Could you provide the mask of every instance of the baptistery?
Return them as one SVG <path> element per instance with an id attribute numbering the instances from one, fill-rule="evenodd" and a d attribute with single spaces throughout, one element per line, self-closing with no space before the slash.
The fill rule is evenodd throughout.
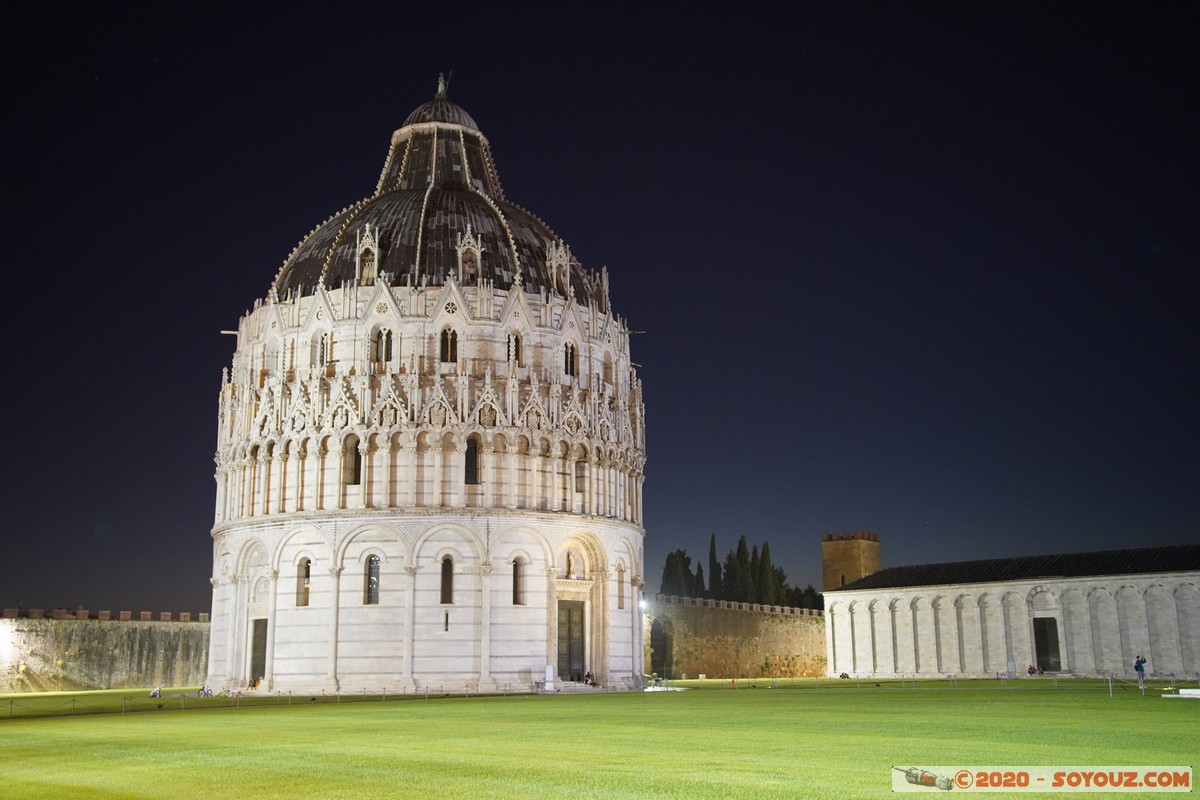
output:
<path id="1" fill-rule="evenodd" d="M 392 136 L 374 192 L 316 226 L 284 260 L 269 288 L 240 319 L 232 364 L 224 373 L 219 396 L 209 681 L 214 687 L 284 691 L 541 691 L 590 678 L 603 688 L 637 687 L 642 677 L 642 632 L 644 409 L 641 384 L 630 358 L 628 325 L 610 306 L 607 270 L 586 269 L 543 219 L 505 197 L 488 141 L 467 112 L 449 99 L 441 80 L 435 97 L 412 112 Z"/>

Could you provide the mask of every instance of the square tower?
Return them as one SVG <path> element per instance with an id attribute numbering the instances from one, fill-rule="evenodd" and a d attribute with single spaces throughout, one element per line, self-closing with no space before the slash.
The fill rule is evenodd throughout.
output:
<path id="1" fill-rule="evenodd" d="M 877 571 L 881 568 L 878 534 L 864 532 L 822 534 L 823 591 L 834 590 Z"/>

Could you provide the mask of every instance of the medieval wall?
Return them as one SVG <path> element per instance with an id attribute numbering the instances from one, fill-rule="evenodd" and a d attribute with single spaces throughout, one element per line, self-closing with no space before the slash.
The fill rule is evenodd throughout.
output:
<path id="1" fill-rule="evenodd" d="M 14 692 L 199 685 L 205 681 L 210 627 L 207 622 L 128 621 L 106 621 L 90 619 L 52 619 L 0 618 L 0 690 Z"/>
<path id="2" fill-rule="evenodd" d="M 647 669 L 660 677 L 676 679 L 697 677 L 700 673 L 713 678 L 754 677 L 799 677 L 825 675 L 826 657 L 824 622 L 820 611 L 753 604 L 659 595 L 647 602 L 643 627 Z"/>

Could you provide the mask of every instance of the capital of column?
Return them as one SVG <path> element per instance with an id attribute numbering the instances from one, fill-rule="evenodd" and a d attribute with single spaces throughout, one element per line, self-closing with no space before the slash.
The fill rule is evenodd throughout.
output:
<path id="1" fill-rule="evenodd" d="M 494 570 L 494 566 L 489 563 L 485 563 L 480 565 L 480 575 L 487 576 L 492 574 Z"/>

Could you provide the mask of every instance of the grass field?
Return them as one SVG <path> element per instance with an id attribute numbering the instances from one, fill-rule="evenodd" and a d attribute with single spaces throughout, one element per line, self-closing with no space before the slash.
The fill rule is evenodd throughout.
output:
<path id="1" fill-rule="evenodd" d="M 758 687 L 667 692 L 531 696 L 336 701 L 221 707 L 170 713 L 172 699 L 143 713 L 0 720 L 0 796 L 8 800 L 87 798 L 533 798 L 872 798 L 890 796 L 892 765 L 1193 765 L 1200 748 L 1200 701 L 1170 700 L 1121 689 L 1110 699 L 1107 688 L 1096 682 L 1017 681 L 1002 689 L 993 681 L 946 684 L 803 683 L 771 689 L 761 680 Z M 100 694 L 40 698 L 49 705 L 74 697 L 79 708 Z M 0 695 L 0 702 L 20 698 L 23 706 L 39 697 Z"/>

